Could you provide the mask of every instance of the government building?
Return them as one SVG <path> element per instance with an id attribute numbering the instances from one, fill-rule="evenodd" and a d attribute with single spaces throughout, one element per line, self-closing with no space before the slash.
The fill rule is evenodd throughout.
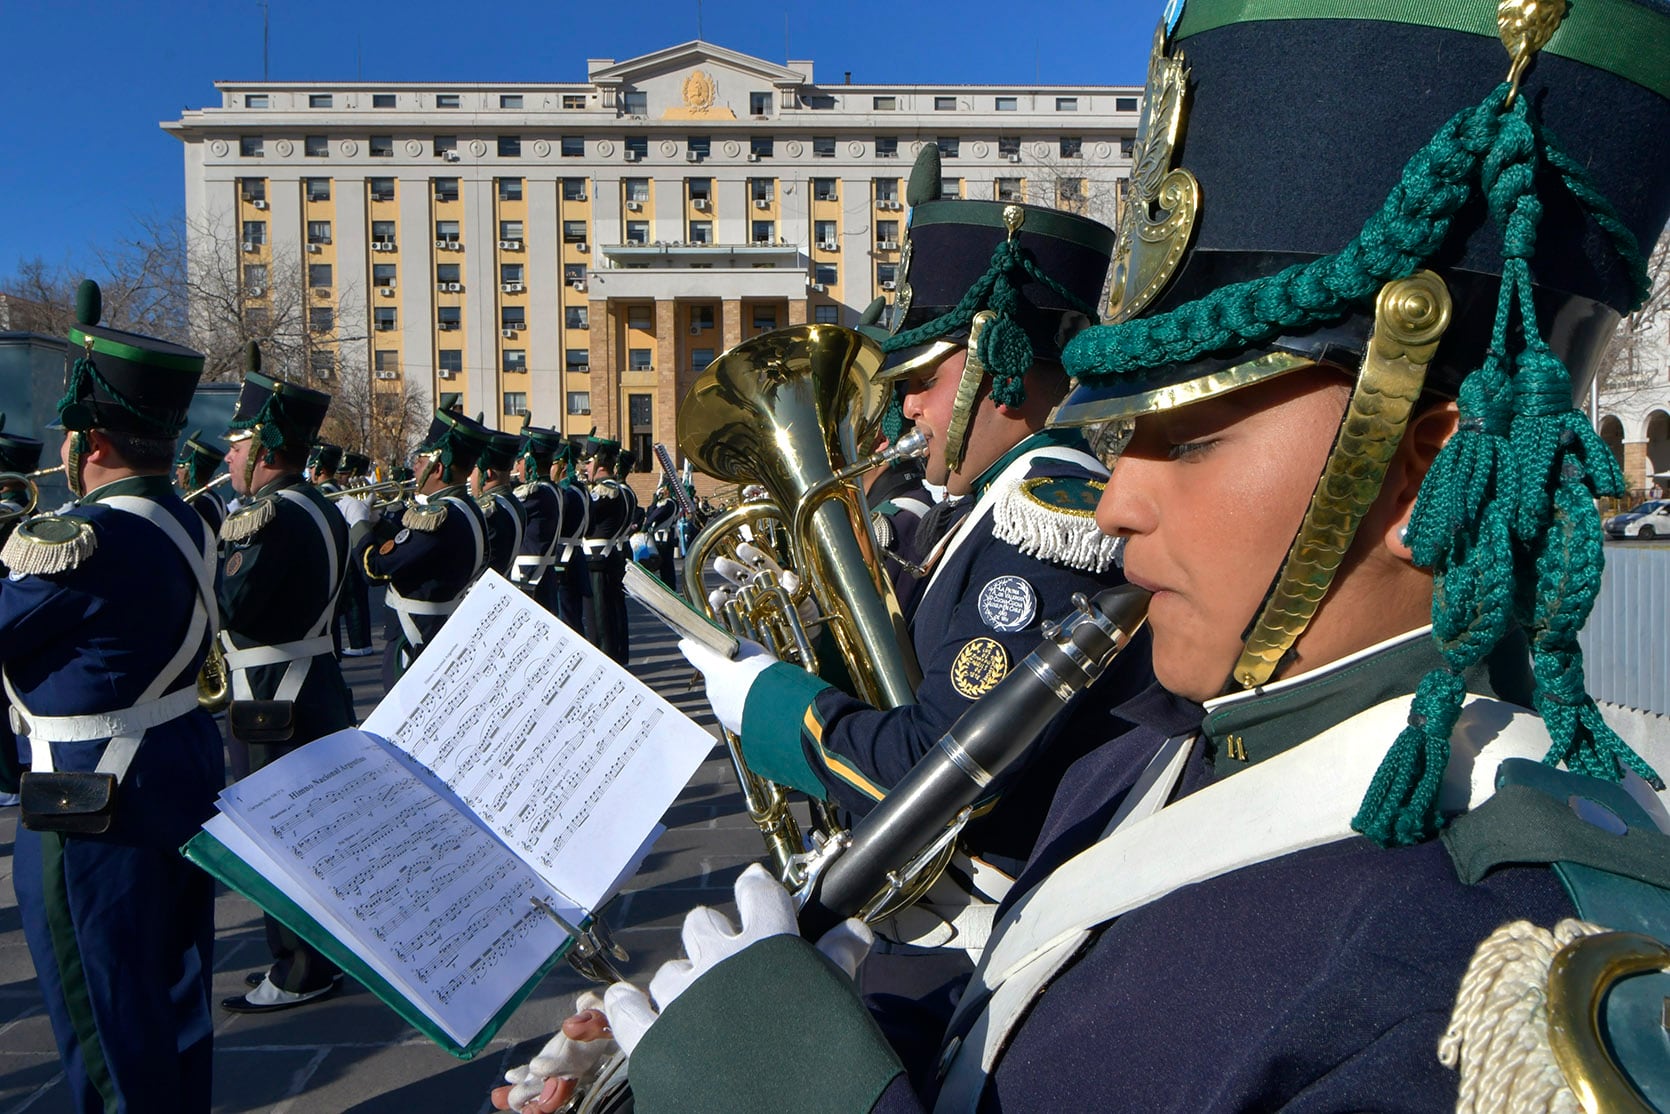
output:
<path id="1" fill-rule="evenodd" d="M 194 259 L 225 243 L 238 299 L 259 312 L 281 290 L 293 291 L 307 321 L 307 366 L 275 370 L 326 388 L 349 368 L 369 368 L 379 393 L 461 394 L 465 410 L 514 429 L 525 411 L 540 425 L 621 437 L 648 468 L 651 443 L 675 443 L 674 410 L 696 375 L 720 352 L 758 333 L 809 321 L 851 324 L 875 297 L 892 300 L 906 228 L 905 184 L 918 149 L 938 144 L 946 196 L 1017 200 L 1081 212 L 1112 224 L 1138 123 L 1141 86 L 876 85 L 817 81 L 812 61 L 767 62 L 697 40 L 627 61 L 589 59 L 583 82 L 543 83 L 218 82 L 219 102 L 161 125 L 184 145 L 187 225 Z"/>

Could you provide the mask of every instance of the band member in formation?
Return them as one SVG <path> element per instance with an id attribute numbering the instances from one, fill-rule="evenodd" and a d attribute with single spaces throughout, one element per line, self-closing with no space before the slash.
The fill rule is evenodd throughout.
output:
<path id="1" fill-rule="evenodd" d="M 479 506 L 487 520 L 488 566 L 501 575 L 510 578 L 517 555 L 522 551 L 527 525 L 527 513 L 513 488 L 513 468 L 521 443 L 521 436 L 485 428 L 486 445 L 479 458 L 473 479 Z"/>
<path id="2" fill-rule="evenodd" d="M 544 602 L 569 627 L 578 632 L 586 631 L 586 612 L 591 592 L 590 568 L 584 545 L 590 527 L 591 501 L 586 482 L 578 474 L 579 448 L 575 442 L 565 439 L 553 454 L 550 477 L 556 486 L 562 507 L 561 540 L 557 562 L 547 574 L 548 593 Z"/>
<path id="3" fill-rule="evenodd" d="M 21 768 L 16 739 L 6 714 L 10 703 L 0 697 L 0 808 L 18 804 L 17 791 Z M 0 412 L 0 471 L 24 477 L 37 470 L 44 445 L 41 441 L 16 434 L 4 434 L 5 415 Z M 15 528 L 32 509 L 29 484 L 20 480 L 0 479 L 0 550 Z M 0 560 L 0 576 L 10 572 Z"/>
<path id="4" fill-rule="evenodd" d="M 398 621 L 398 636 L 390 639 L 384 662 L 384 686 L 390 688 L 457 606 L 471 583 L 486 565 L 487 541 L 485 517 L 467 490 L 467 481 L 487 443 L 484 429 L 459 412 L 437 409 L 425 440 L 418 449 L 420 468 L 414 497 L 403 506 L 389 510 L 380 517 L 354 558 L 371 582 L 386 584 L 386 600 Z"/>
<path id="5" fill-rule="evenodd" d="M 557 593 L 562 579 L 566 549 L 569 559 L 573 556 L 572 547 L 564 544 L 564 498 L 550 477 L 554 458 L 565 445 L 560 432 L 530 425 L 524 422 L 512 471 L 518 483 L 514 493 L 527 514 L 521 549 L 512 566 L 511 580 L 554 614 L 558 613 Z"/>
<path id="6" fill-rule="evenodd" d="M 215 478 L 227 452 L 217 444 L 204 437 L 201 430 L 196 430 L 184 440 L 176 461 L 175 483 L 183 495 L 199 492 L 188 500 L 190 504 L 204 519 L 212 533 L 217 534 L 226 514 L 226 501 L 217 489 L 208 486 Z"/>
<path id="7" fill-rule="evenodd" d="M 338 482 L 337 475 L 343 460 L 343 451 L 341 447 L 325 442 L 319 442 L 313 448 L 307 470 L 307 478 L 323 493 L 329 495 L 342 490 L 342 485 Z"/>
<path id="8" fill-rule="evenodd" d="M 1615 458 L 1574 405 L 1618 320 L 1647 294 L 1644 262 L 1670 207 L 1670 106 L 1661 68 L 1638 67 L 1610 44 L 1667 41 L 1670 13 L 1641 3 L 1506 10 L 1512 65 L 1490 8 L 1270 12 L 1189 2 L 1161 24 L 1135 165 L 1151 169 L 1128 194 L 1112 324 L 1077 337 L 1065 357 L 1079 384 L 1054 416 L 1060 423 L 1135 422 L 1096 514 L 1105 531 L 1124 538 L 1127 575 L 1148 590 L 1157 690 L 1118 710 L 1136 729 L 1101 745 L 1071 770 L 936 1055 L 900 1060 L 841 977 L 798 938 L 782 891 L 746 889 L 741 937 L 716 938 L 712 918 L 687 921 L 684 940 L 696 962 L 657 975 L 655 1004 L 625 985 L 609 990 L 607 1021 L 627 1049 L 638 1111 L 1116 1109 L 1149 1110 L 1578 1110 L 1645 1108 L 1666 1093 L 1661 975 L 1663 959 L 1670 837 L 1653 767 L 1619 741 L 1587 694 L 1577 637 L 1598 589 L 1603 541 L 1594 500 L 1624 487 Z M 1322 95 L 1294 96 L 1292 58 L 1345 58 Z M 1576 1036 L 1562 1060 L 1550 1046 L 1564 1032 Z"/>
<path id="9" fill-rule="evenodd" d="M 655 556 L 652 567 L 657 576 L 672 589 L 677 590 L 677 555 L 679 548 L 676 530 L 679 510 L 668 480 L 664 477 L 656 489 L 653 501 L 644 513 L 643 530 L 646 542 Z"/>
<path id="10" fill-rule="evenodd" d="M 222 743 L 211 717 L 198 707 L 196 680 L 214 630 L 214 538 L 170 485 L 175 450 L 203 364 L 201 354 L 152 338 L 101 327 L 99 289 L 89 281 L 79 290 L 64 393 L 57 410 L 65 432 L 61 453 L 74 503 L 16 528 L 1 555 L 12 573 L 0 583 L 0 662 L 29 755 L 12 868 L 23 929 L 69 1086 L 71 1109 L 84 1112 L 207 1112 L 210 1108 L 214 883 L 177 851 L 212 814 L 223 779 Z"/>
<path id="11" fill-rule="evenodd" d="M 911 300 L 885 345 L 895 351 L 880 375 L 904 383 L 903 416 L 930 435 L 927 475 L 970 499 L 969 510 L 907 616 L 923 679 L 913 705 L 879 711 L 796 667 L 762 658 L 715 662 L 697 652 L 719 720 L 740 733 L 751 769 L 859 814 L 866 812 L 936 743 L 947 728 L 1028 654 L 1044 621 L 1069 612 L 1071 596 L 1121 583 L 1114 541 L 1098 534 L 1089 516 L 1107 473 L 1077 433 L 1043 433 L 1045 418 L 1067 389 L 1058 346 L 1092 318 L 1114 236 L 1103 224 L 1069 214 L 987 201 L 939 200 L 937 151 L 932 147 L 911 177 Z M 944 949 L 939 964 L 875 962 L 867 972 L 880 985 L 901 977 L 944 979 L 969 967 L 983 942 L 993 909 L 1027 857 L 1061 772 L 1092 743 L 1112 704 L 1140 690 L 1149 678 L 1141 650 L 1122 658 L 1115 678 L 1053 727 L 1026 773 L 1001 787 L 997 804 L 966 829 L 967 851 L 933 897 L 882 930 L 900 955 Z M 994 351 L 1012 355 L 994 367 Z"/>
<path id="12" fill-rule="evenodd" d="M 620 664 L 628 663 L 630 648 L 625 596 L 621 581 L 627 560 L 626 544 L 636 507 L 636 496 L 614 474 L 621 455 L 619 441 L 589 435 L 580 464 L 589 500 L 588 520 L 582 544 L 590 576 L 590 593 L 585 602 L 585 630 L 587 638 Z"/>
<path id="13" fill-rule="evenodd" d="M 221 640 L 233 694 L 227 718 L 230 733 L 248 748 L 250 769 L 255 771 L 315 739 L 355 723 L 351 698 L 335 656 L 331 628 L 350 555 L 347 524 L 320 487 L 304 479 L 308 449 L 330 405 L 330 395 L 261 374 L 258 348 L 251 341 L 237 407 L 229 427 L 227 465 L 241 505 L 223 523 L 220 590 Z M 261 1013 L 287 1009 L 329 995 L 341 980 L 336 967 L 269 914 L 264 921 L 272 961 L 267 970 L 249 975 L 250 992 L 223 1000 L 222 1007 L 237 1013 Z"/>
<path id="14" fill-rule="evenodd" d="M 340 482 L 346 487 L 365 485 L 373 481 L 373 468 L 371 459 L 368 455 L 351 451 L 345 451 L 342 464 Z"/>
<path id="15" fill-rule="evenodd" d="M 340 626 L 333 620 L 333 638 L 337 638 L 341 657 L 361 657 L 373 654 L 368 586 L 361 565 L 351 560 L 344 576 L 344 584 L 338 603 Z M 368 534 L 371 506 L 363 500 L 356 507 L 338 499 L 335 503 L 349 524 L 349 550 L 355 552 Z M 349 451 L 344 454 L 339 481 L 345 489 L 372 483 L 372 461 L 367 455 Z"/>

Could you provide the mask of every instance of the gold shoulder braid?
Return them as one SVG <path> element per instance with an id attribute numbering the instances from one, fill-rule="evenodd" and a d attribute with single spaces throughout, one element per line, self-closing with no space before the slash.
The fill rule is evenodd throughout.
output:
<path id="1" fill-rule="evenodd" d="M 222 541 L 239 542 L 252 537 L 272 521 L 277 514 L 276 497 L 268 496 L 240 508 L 228 516 L 222 524 L 219 535 Z"/>
<path id="2" fill-rule="evenodd" d="M 0 554 L 0 560 L 14 573 L 29 575 L 52 575 L 76 568 L 97 549 L 97 537 L 90 523 L 84 520 L 53 515 L 43 515 L 22 523 L 13 531 Z"/>
<path id="3" fill-rule="evenodd" d="M 1004 484 L 993 492 L 993 533 L 999 540 L 1015 545 L 1024 555 L 1091 572 L 1103 572 L 1118 560 L 1122 540 L 1101 533 L 1093 517 L 1105 483 L 1085 477 L 1037 477 Z"/>
<path id="4" fill-rule="evenodd" d="M 619 485 L 616 481 L 605 479 L 590 485 L 590 491 L 593 497 L 611 499 L 620 497 Z"/>
<path id="5" fill-rule="evenodd" d="M 514 494 L 518 499 L 525 500 L 529 498 L 535 491 L 539 485 L 538 481 L 533 481 L 517 486 L 514 490 Z"/>
<path id="6" fill-rule="evenodd" d="M 496 511 L 498 506 L 497 499 L 490 493 L 484 493 L 476 497 L 475 501 L 482 511 L 485 517 L 491 518 Z"/>
<path id="7" fill-rule="evenodd" d="M 414 501 L 407 506 L 402 516 L 402 526 L 415 531 L 427 533 L 437 531 L 446 520 L 448 508 L 444 501 L 429 503 L 419 503 Z"/>

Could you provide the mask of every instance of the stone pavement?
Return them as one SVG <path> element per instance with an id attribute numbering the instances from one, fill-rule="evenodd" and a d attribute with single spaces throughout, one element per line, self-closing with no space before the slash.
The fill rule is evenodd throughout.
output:
<path id="1" fill-rule="evenodd" d="M 486 1096 L 506 1067 L 531 1058 L 587 983 L 564 964 L 553 971 L 484 1052 L 468 1063 L 455 1059 L 404 1024 L 386 1005 L 350 980 L 335 998 L 269 1016 L 239 1016 L 216 1010 L 214 1111 L 279 1114 L 432 1112 L 471 1114 L 488 1109 Z M 724 750 L 718 746 L 663 820 L 669 830 L 603 917 L 632 955 L 623 972 L 643 985 L 659 964 L 677 954 L 681 915 L 696 903 L 730 906 L 731 884 L 746 864 L 761 857 L 762 843 L 746 816 Z M 0 1114 L 55 1114 L 68 1109 L 68 1095 L 38 995 L 11 884 L 11 851 L 18 819 L 16 808 L 0 808 Z M 633 671 L 697 721 L 716 731 L 700 686 L 686 687 L 691 672 L 664 628 L 632 604 Z M 221 892 L 216 907 L 215 1001 L 243 991 L 243 976 L 267 963 L 260 911 L 239 895 Z M 366 715 L 381 696 L 378 657 L 343 659 L 359 710 Z"/>

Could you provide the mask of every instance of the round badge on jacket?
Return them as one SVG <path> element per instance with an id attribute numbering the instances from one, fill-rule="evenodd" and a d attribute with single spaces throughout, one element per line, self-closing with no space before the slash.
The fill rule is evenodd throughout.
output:
<path id="1" fill-rule="evenodd" d="M 966 699 L 975 700 L 989 692 L 1006 676 L 1009 666 L 1008 654 L 1004 646 L 994 639 L 982 636 L 971 640 L 963 646 L 954 659 L 949 672 L 953 689 Z"/>
<path id="2" fill-rule="evenodd" d="M 1021 576 L 1011 574 L 992 578 L 979 592 L 977 604 L 982 621 L 992 630 L 1008 633 L 1023 630 L 1033 622 L 1037 609 L 1037 595 L 1032 586 Z"/>

